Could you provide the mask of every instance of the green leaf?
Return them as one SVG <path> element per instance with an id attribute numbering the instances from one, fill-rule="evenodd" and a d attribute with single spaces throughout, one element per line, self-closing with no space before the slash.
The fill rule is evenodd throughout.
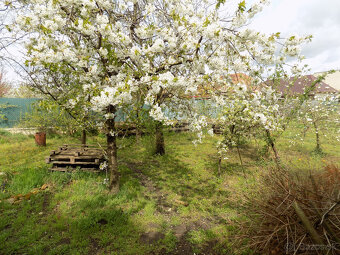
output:
<path id="1" fill-rule="evenodd" d="M 246 4 L 245 0 L 244 0 L 238 4 L 238 9 L 242 14 L 244 12 L 246 8 Z"/>
<path id="2" fill-rule="evenodd" d="M 221 5 L 222 4 L 223 4 L 227 1 L 225 0 L 218 0 L 216 5 L 216 9 L 218 9 Z"/>
<path id="3" fill-rule="evenodd" d="M 5 26 L 8 31 L 9 32 L 13 31 L 12 30 L 9 25 L 5 25 Z"/>
<path id="4" fill-rule="evenodd" d="M 211 23 L 209 19 L 207 17 L 203 24 L 203 27 L 206 27 Z"/>

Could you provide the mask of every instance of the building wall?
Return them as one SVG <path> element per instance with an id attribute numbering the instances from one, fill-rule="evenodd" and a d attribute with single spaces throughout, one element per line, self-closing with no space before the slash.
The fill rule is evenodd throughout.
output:
<path id="1" fill-rule="evenodd" d="M 327 75 L 324 81 L 324 82 L 328 84 L 332 87 L 340 92 L 340 70 L 339 70 L 335 72 Z M 323 74 L 325 72 L 318 72 L 320 73 L 315 73 L 315 76 L 318 76 Z"/>

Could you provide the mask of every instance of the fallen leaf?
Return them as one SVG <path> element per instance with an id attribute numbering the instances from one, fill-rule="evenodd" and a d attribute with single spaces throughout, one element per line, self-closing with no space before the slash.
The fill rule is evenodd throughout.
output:
<path id="1" fill-rule="evenodd" d="M 33 193 L 27 193 L 27 195 L 26 193 L 24 197 L 28 200 L 29 200 L 32 194 Z"/>
<path id="2" fill-rule="evenodd" d="M 43 184 L 40 189 L 40 190 L 44 190 L 48 188 L 48 184 Z"/>

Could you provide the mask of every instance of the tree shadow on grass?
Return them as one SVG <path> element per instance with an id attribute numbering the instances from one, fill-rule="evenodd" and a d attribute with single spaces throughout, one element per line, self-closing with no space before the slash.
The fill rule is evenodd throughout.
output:
<path id="1" fill-rule="evenodd" d="M 196 166 L 181 161 L 177 152 L 170 151 L 167 155 L 150 157 L 141 161 L 136 164 L 133 160 L 126 158 L 124 160 L 130 169 L 136 173 L 136 177 L 143 183 L 140 176 L 141 174 L 147 176 L 150 180 L 157 188 L 149 191 L 152 193 L 159 193 L 164 197 L 156 202 L 156 206 L 162 207 L 162 204 L 158 205 L 158 203 L 164 203 L 165 199 L 167 209 L 172 210 L 169 214 L 167 210 L 158 212 L 169 217 L 175 216 L 181 218 L 180 223 L 177 227 L 183 227 L 187 232 L 178 237 L 176 247 L 173 251 L 165 254 L 193 254 L 193 249 L 200 246 L 204 247 L 197 254 L 225 254 L 214 249 L 222 245 L 219 240 L 213 243 L 209 243 L 210 239 L 203 241 L 198 245 L 190 242 L 188 238 L 188 230 L 209 229 L 219 224 L 222 218 L 218 213 L 218 211 L 230 205 L 228 200 L 229 192 L 225 190 L 221 189 L 221 180 L 215 175 L 206 171 L 200 172 L 200 170 L 192 169 Z M 172 229 L 169 225 L 167 229 L 175 232 L 176 227 Z M 205 166 L 201 164 L 198 168 Z"/>
<path id="2" fill-rule="evenodd" d="M 230 159 L 222 159 L 221 163 L 220 174 L 218 171 L 219 165 L 218 167 L 219 158 L 218 154 L 214 155 L 210 155 L 209 154 L 208 159 L 205 163 L 205 165 L 206 169 L 210 169 L 216 178 L 221 178 L 225 175 L 232 176 L 239 176 L 246 177 L 246 174 L 249 173 L 249 166 L 251 166 L 252 161 L 249 161 L 249 157 L 246 153 L 252 154 L 248 151 L 241 151 L 241 154 L 242 164 L 237 153 L 233 153 L 232 157 L 234 162 L 233 161 L 232 163 Z"/>
<path id="3" fill-rule="evenodd" d="M 150 157 L 142 163 L 135 164 L 133 161 L 129 161 L 128 165 L 133 171 L 142 173 L 148 177 L 158 189 L 163 191 L 167 195 L 171 195 L 175 196 L 180 195 L 180 203 L 169 205 L 175 208 L 184 204 L 184 206 L 190 206 L 190 203 L 204 199 L 208 199 L 217 194 L 226 195 L 228 194 L 219 188 L 221 180 L 213 174 L 202 177 L 200 174 L 195 173 L 190 165 L 179 160 L 176 153 L 172 152 L 162 156 L 158 156 Z M 130 159 L 124 159 L 127 161 Z"/>
<path id="4" fill-rule="evenodd" d="M 7 236 L 6 241 L 0 245 L 0 254 L 96 254 L 100 251 L 105 254 L 113 253 L 122 254 L 148 254 L 149 247 L 140 242 L 140 237 L 143 232 L 142 227 L 131 219 L 131 214 L 142 210 L 145 205 L 141 202 L 135 203 L 141 188 L 137 180 L 125 178 L 125 169 L 121 169 L 123 174 L 120 192 L 116 195 L 107 194 L 104 186 L 97 182 L 104 176 L 81 172 L 67 173 L 51 173 L 45 178 L 57 186 L 33 196 L 27 201 L 12 205 L 8 204 L 5 208 L 8 212 L 17 211 L 15 215 L 7 213 L 11 223 L 3 234 Z M 130 205 L 126 210 L 121 203 Z"/>
<path id="5" fill-rule="evenodd" d="M 103 209 L 99 208 L 95 210 L 87 210 L 84 207 L 84 212 L 77 216 L 60 215 L 56 218 L 52 217 L 47 224 L 49 225 L 49 230 L 40 242 L 49 243 L 43 249 L 45 254 L 58 254 L 66 252 L 67 254 L 79 252 L 82 254 L 95 254 L 99 251 L 114 251 L 120 254 L 127 254 L 138 247 L 141 248 L 142 244 L 139 243 L 140 228 L 131 221 L 128 214 L 121 209 L 113 206 Z M 53 238 L 52 242 L 47 239 Z"/>
<path id="6" fill-rule="evenodd" d="M 210 156 L 208 161 L 205 163 L 205 167 L 208 169 L 212 169 L 211 170 L 217 178 L 220 178 L 220 176 L 227 174 L 228 175 L 243 175 L 243 171 L 246 171 L 246 169 L 245 165 L 241 165 L 240 163 L 228 162 L 228 160 L 222 160 L 221 167 L 221 173 L 218 173 L 218 156 Z"/>
<path id="7" fill-rule="evenodd" d="M 48 226 L 49 231 L 37 242 L 42 242 L 47 244 L 43 249 L 45 254 L 68 254 L 80 252 L 80 254 L 97 254 L 98 252 L 124 254 L 147 254 L 147 247 L 140 241 L 140 237 L 143 232 L 143 228 L 131 219 L 131 214 L 134 210 L 124 210 L 118 202 L 131 199 L 125 194 L 118 196 L 101 194 L 91 195 L 87 194 L 83 199 L 79 199 L 75 202 L 71 203 L 71 207 L 64 211 L 62 206 L 52 209 L 45 222 Z M 133 208 L 139 210 L 142 208 Z"/>
<path id="8" fill-rule="evenodd" d="M 244 160 L 257 161 L 261 159 L 261 155 L 259 155 L 259 152 L 257 148 L 248 146 L 242 146 L 240 149 L 241 156 Z"/>

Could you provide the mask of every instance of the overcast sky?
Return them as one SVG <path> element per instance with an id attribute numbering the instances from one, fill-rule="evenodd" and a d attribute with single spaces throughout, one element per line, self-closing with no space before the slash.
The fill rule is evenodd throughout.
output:
<path id="1" fill-rule="evenodd" d="M 265 33 L 281 32 L 282 36 L 286 36 L 290 34 L 307 35 L 313 35 L 313 41 L 305 46 L 302 52 L 306 57 L 306 62 L 312 69 L 312 73 L 322 71 L 333 69 L 340 69 L 340 0 L 272 0 L 270 5 L 266 7 L 263 11 L 256 16 L 250 26 L 252 28 Z M 13 81 L 19 78 L 13 71 L 8 70 L 7 78 Z"/>
<path id="2" fill-rule="evenodd" d="M 252 28 L 266 33 L 281 32 L 282 36 L 291 34 L 306 35 L 313 35 L 313 41 L 305 46 L 302 51 L 306 58 L 306 62 L 312 68 L 312 72 L 326 71 L 332 69 L 340 69 L 340 0 L 271 0 L 271 4 L 255 17 L 251 25 Z"/>

